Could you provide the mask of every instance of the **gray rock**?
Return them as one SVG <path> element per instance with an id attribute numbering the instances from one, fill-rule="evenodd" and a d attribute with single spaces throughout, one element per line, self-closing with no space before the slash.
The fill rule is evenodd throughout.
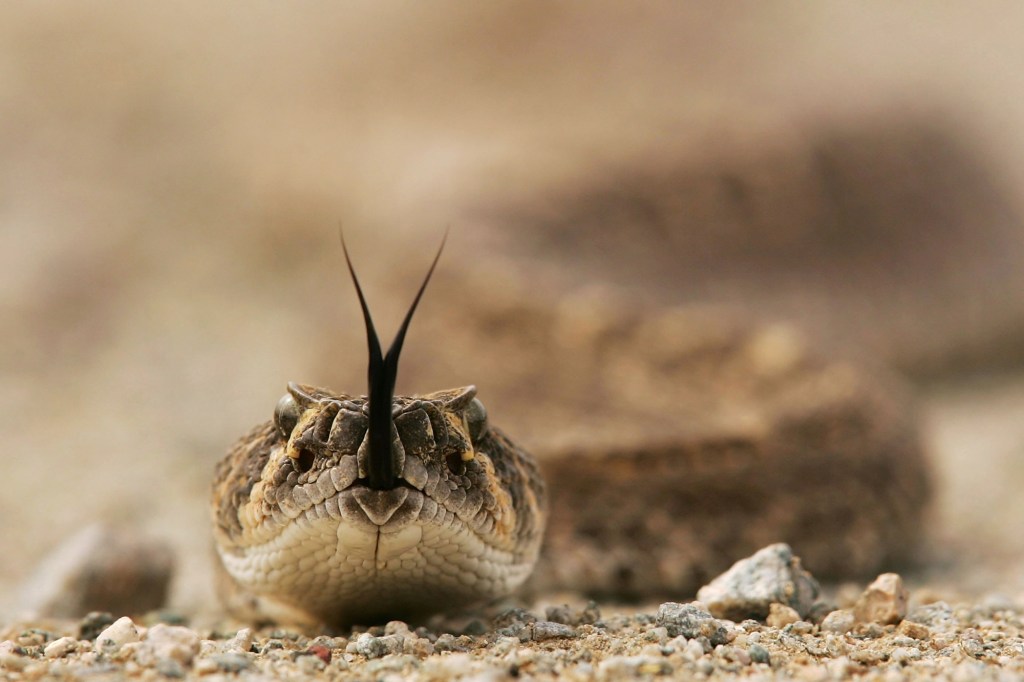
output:
<path id="1" fill-rule="evenodd" d="M 402 653 L 404 646 L 404 637 L 397 634 L 386 635 L 381 637 L 376 637 L 367 633 L 362 633 L 354 642 L 350 643 L 346 649 L 346 653 L 354 653 L 364 656 L 368 659 L 375 659 L 391 654 Z"/>
<path id="2" fill-rule="evenodd" d="M 794 609 L 802 619 L 810 612 L 821 588 L 811 574 L 802 568 L 799 558 L 793 555 L 792 549 L 783 542 L 765 547 L 750 557 L 737 562 L 728 570 L 700 589 L 697 596 L 698 600 L 705 604 L 714 616 L 735 621 L 751 618 L 766 619 L 774 602 Z"/>
<path id="3" fill-rule="evenodd" d="M 173 551 L 166 543 L 141 536 L 133 531 L 95 524 L 87 527 L 70 537 L 46 557 L 33 572 L 33 577 L 21 587 L 22 610 L 41 616 L 61 618 L 79 618 L 92 611 L 106 611 L 115 613 L 140 614 L 164 607 L 174 567 Z"/>
<path id="4" fill-rule="evenodd" d="M 938 632 L 950 632 L 956 629 L 959 624 L 953 609 L 949 604 L 943 601 L 939 601 L 915 607 L 906 617 L 906 620 L 924 625 Z"/>
<path id="5" fill-rule="evenodd" d="M 571 626 L 560 623 L 549 621 L 538 621 L 532 624 L 532 639 L 535 641 L 543 641 L 552 639 L 567 638 L 572 638 L 576 636 L 576 630 Z"/>
<path id="6" fill-rule="evenodd" d="M 708 638 L 712 645 L 724 644 L 729 641 L 728 631 L 723 624 L 713 617 L 712 614 L 692 604 L 681 604 L 673 602 L 667 602 L 660 605 L 656 618 L 656 624 L 661 627 L 665 627 L 670 637 L 681 636 L 691 639 L 703 636 Z"/>
<path id="7" fill-rule="evenodd" d="M 754 643 L 749 646 L 748 651 L 750 658 L 753 663 L 761 663 L 770 665 L 771 661 L 770 655 L 767 649 L 762 645 Z"/>

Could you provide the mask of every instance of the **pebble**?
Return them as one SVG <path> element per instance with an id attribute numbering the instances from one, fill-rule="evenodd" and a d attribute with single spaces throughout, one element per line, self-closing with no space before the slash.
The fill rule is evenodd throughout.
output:
<path id="1" fill-rule="evenodd" d="M 386 635 L 379 638 L 368 633 L 363 633 L 357 637 L 355 641 L 350 643 L 346 648 L 346 653 L 355 653 L 370 659 L 380 658 L 387 655 L 401 653 L 404 646 L 404 637 L 398 634 Z"/>
<path id="2" fill-rule="evenodd" d="M 931 638 L 931 632 L 929 628 L 922 624 L 908 620 L 903 620 L 897 628 L 897 632 L 903 636 L 916 640 L 927 640 Z"/>
<path id="3" fill-rule="evenodd" d="M 231 639 L 225 641 L 221 648 L 222 652 L 250 652 L 253 641 L 253 634 L 251 628 L 240 628 Z"/>
<path id="4" fill-rule="evenodd" d="M 765 647 L 755 643 L 750 645 L 748 649 L 748 653 L 752 662 L 756 663 L 769 664 L 771 663 L 771 658 L 769 652 Z"/>
<path id="5" fill-rule="evenodd" d="M 810 612 L 820 592 L 820 587 L 811 574 L 802 568 L 800 560 L 786 543 L 777 543 L 763 548 L 750 557 L 741 560 L 699 590 L 697 598 L 714 616 L 735 621 L 751 618 L 762 620 L 768 616 L 771 605 L 776 603 L 791 607 L 802 617 Z"/>
<path id="6" fill-rule="evenodd" d="M 689 639 L 702 636 L 707 637 L 712 645 L 723 644 L 729 642 L 729 633 L 725 626 L 707 611 L 693 604 L 681 604 L 673 602 L 667 602 L 660 605 L 656 617 L 657 626 L 665 627 L 669 636 L 673 637 L 681 635 Z"/>
<path id="7" fill-rule="evenodd" d="M 97 653 L 101 653 L 109 655 L 117 652 L 125 644 L 139 641 L 139 632 L 133 621 L 126 616 L 118 619 L 99 634 L 95 641 L 94 649 Z"/>
<path id="8" fill-rule="evenodd" d="M 919 606 L 906 615 L 906 620 L 929 627 L 933 631 L 943 633 L 952 632 L 958 628 L 959 624 L 952 607 L 944 601 L 938 601 Z"/>
<path id="9" fill-rule="evenodd" d="M 828 614 L 821 622 L 820 627 L 822 631 L 840 634 L 845 634 L 853 629 L 856 624 L 856 620 L 851 609 L 838 609 Z"/>
<path id="10" fill-rule="evenodd" d="M 766 622 L 771 627 L 781 628 L 800 621 L 800 614 L 793 608 L 780 603 L 771 603 Z"/>
<path id="11" fill-rule="evenodd" d="M 905 619 L 899 626 L 862 623 L 846 634 L 823 627 L 852 615 L 848 609 L 827 617 L 820 628 L 800 619 L 781 628 L 750 620 L 737 624 L 715 618 L 699 603 L 682 604 L 667 602 L 655 610 L 616 614 L 597 625 L 575 625 L 530 618 L 524 610 L 505 620 L 533 636 L 526 641 L 491 628 L 479 636 L 443 634 L 445 627 L 460 633 L 461 624 L 415 628 L 397 621 L 346 637 L 247 627 L 216 640 L 195 629 L 161 623 L 144 629 L 126 618 L 108 624 L 94 641 L 75 639 L 76 622 L 7 624 L 0 647 L 0 675 L 20 679 L 130 679 L 148 680 L 207 679 L 211 682 L 238 679 L 372 679 L 385 681 L 465 679 L 477 682 L 498 682 L 516 677 L 525 679 L 614 680 L 623 678 L 748 679 L 759 682 L 775 679 L 888 681 L 929 678 L 937 672 L 949 680 L 1010 680 L 1024 671 L 1024 608 L 1010 604 L 995 607 L 933 605 L 914 614 L 935 623 L 955 622 L 958 627 L 947 634 L 932 626 Z M 780 604 L 775 613 L 786 613 Z"/>
<path id="12" fill-rule="evenodd" d="M 901 577 L 894 573 L 886 573 L 878 576 L 862 594 L 855 604 L 853 612 L 856 622 L 863 623 L 893 624 L 901 622 L 907 613 L 908 594 Z"/>
<path id="13" fill-rule="evenodd" d="M 72 651 L 76 648 L 77 640 L 69 636 L 65 636 L 57 639 L 46 645 L 43 650 L 44 656 L 51 659 L 60 658 Z"/>
<path id="14" fill-rule="evenodd" d="M 89 640 L 94 640 L 105 629 L 110 625 L 115 622 L 116 618 L 108 612 L 93 611 L 87 614 L 80 622 L 78 626 L 78 635 L 80 639 Z"/>
<path id="15" fill-rule="evenodd" d="M 543 641 L 562 638 L 573 638 L 577 635 L 575 628 L 565 624 L 549 621 L 537 621 L 531 625 L 531 638 L 535 641 Z"/>
<path id="16" fill-rule="evenodd" d="M 200 637 L 188 627 L 157 624 L 147 630 L 146 635 L 141 645 L 135 654 L 136 661 L 145 666 L 153 665 L 157 662 L 169 659 L 175 661 L 183 666 L 188 666 L 200 650 Z"/>
<path id="17" fill-rule="evenodd" d="M 701 642 L 696 639 L 691 639 L 687 641 L 684 653 L 690 660 L 696 661 L 706 654 L 705 648 Z"/>
<path id="18" fill-rule="evenodd" d="M 921 650 L 915 647 L 895 647 L 890 653 L 889 660 L 894 663 L 902 664 L 907 662 L 919 660 L 922 656 Z"/>

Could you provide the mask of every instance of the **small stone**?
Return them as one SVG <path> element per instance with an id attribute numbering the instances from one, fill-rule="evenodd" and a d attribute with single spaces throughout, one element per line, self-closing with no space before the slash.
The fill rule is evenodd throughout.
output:
<path id="1" fill-rule="evenodd" d="M 253 666 L 253 654 L 233 653 L 226 653 L 222 654 L 217 654 L 205 659 L 201 659 L 196 666 L 196 672 L 215 672 L 219 671 L 223 672 L 236 673 L 247 670 Z"/>
<path id="2" fill-rule="evenodd" d="M 549 621 L 566 625 L 570 625 L 574 624 L 574 620 L 572 612 L 568 605 L 555 606 L 547 607 L 545 611 L 545 618 Z"/>
<path id="3" fill-rule="evenodd" d="M 769 612 L 766 621 L 767 625 L 772 627 L 781 628 L 799 621 L 801 615 L 794 609 L 781 603 L 772 603 L 769 608 Z"/>
<path id="4" fill-rule="evenodd" d="M 984 652 L 984 646 L 979 636 L 976 631 L 967 631 L 962 636 L 960 643 L 961 650 L 969 657 L 978 658 L 982 656 Z"/>
<path id="5" fill-rule="evenodd" d="M 954 631 L 958 625 L 956 617 L 952 608 L 947 602 L 939 601 L 915 607 L 904 619 L 927 626 L 932 630 L 937 632 L 946 633 Z"/>
<path id="6" fill-rule="evenodd" d="M 391 654 L 402 653 L 405 638 L 398 635 L 387 635 L 380 637 L 376 637 L 367 633 L 363 633 L 345 650 L 364 656 L 368 659 L 375 659 Z"/>
<path id="7" fill-rule="evenodd" d="M 413 637 L 406 638 L 403 647 L 403 652 L 421 659 L 425 658 L 435 652 L 435 644 L 425 637 Z"/>
<path id="8" fill-rule="evenodd" d="M 735 646 L 722 646 L 720 649 L 720 655 L 726 660 L 735 662 L 742 666 L 747 666 L 751 664 L 752 659 L 748 651 L 742 648 Z"/>
<path id="9" fill-rule="evenodd" d="M 385 625 L 384 632 L 385 635 L 401 635 L 404 637 L 412 636 L 408 624 L 403 621 L 398 620 L 394 620 L 389 622 Z"/>
<path id="10" fill-rule="evenodd" d="M 725 572 L 700 589 L 697 595 L 698 600 L 705 604 L 714 616 L 735 621 L 751 618 L 762 620 L 768 616 L 771 604 L 778 603 L 791 607 L 802 617 L 809 613 L 820 591 L 817 581 L 801 566 L 799 558 L 793 555 L 792 549 L 784 543 L 777 543 L 764 548 L 750 557 L 740 560 Z"/>
<path id="11" fill-rule="evenodd" d="M 253 641 L 253 634 L 251 628 L 240 628 L 231 639 L 225 641 L 221 648 L 223 652 L 250 652 Z"/>
<path id="12" fill-rule="evenodd" d="M 165 542 L 144 537 L 133 531 L 94 523 L 84 528 L 66 540 L 48 555 L 32 573 L 32 577 L 20 589 L 23 610 L 43 616 L 62 618 L 78 618 L 92 611 L 139 614 L 160 609 L 166 601 L 174 567 L 173 549 Z"/>
<path id="13" fill-rule="evenodd" d="M 192 630 L 186 627 L 161 624 L 157 624 L 147 630 L 146 636 L 135 656 L 136 661 L 142 666 L 154 666 L 157 662 L 168 659 L 176 661 L 184 666 L 188 666 L 199 652 L 200 648 L 200 637 Z"/>
<path id="14" fill-rule="evenodd" d="M 769 652 L 764 646 L 755 643 L 750 645 L 748 649 L 748 653 L 752 662 L 770 665 L 771 661 Z"/>
<path id="15" fill-rule="evenodd" d="M 308 676 L 313 676 L 325 669 L 327 665 L 320 657 L 313 655 L 301 655 L 296 661 L 297 666 L 301 672 Z"/>
<path id="16" fill-rule="evenodd" d="M 838 609 L 828 614 L 822 621 L 820 627 L 822 631 L 838 634 L 845 634 L 849 632 L 854 628 L 856 621 L 852 610 L 848 609 Z"/>
<path id="17" fill-rule="evenodd" d="M 514 608 L 506 609 L 495 616 L 492 621 L 492 627 L 495 629 L 500 629 L 518 625 L 526 625 L 534 622 L 538 620 L 536 616 L 523 608 L 516 607 Z"/>
<path id="18" fill-rule="evenodd" d="M 125 644 L 139 641 L 139 633 L 134 623 L 128 616 L 120 618 L 101 632 L 95 641 L 94 648 L 95 652 L 109 655 L 115 653 Z"/>
<path id="19" fill-rule="evenodd" d="M 656 625 L 665 627 L 669 636 L 673 637 L 681 635 L 689 639 L 703 636 L 707 637 L 712 645 L 725 644 L 729 642 L 729 635 L 726 628 L 708 612 L 692 604 L 681 604 L 673 602 L 667 602 L 660 605 L 656 617 Z"/>
<path id="20" fill-rule="evenodd" d="M 576 637 L 576 630 L 572 627 L 564 624 L 548 621 L 538 621 L 532 624 L 532 639 L 535 641 L 543 641 L 562 638 L 572 638 Z"/>
<path id="21" fill-rule="evenodd" d="M 66 636 L 55 640 L 46 645 L 43 651 L 45 657 L 50 659 L 59 658 L 64 656 L 75 649 L 77 641 L 74 637 Z"/>
<path id="22" fill-rule="evenodd" d="M 683 654 L 689 659 L 695 661 L 701 658 L 707 653 L 703 644 L 696 639 L 691 639 L 687 641 Z"/>
<path id="23" fill-rule="evenodd" d="M 115 622 L 116 618 L 108 612 L 102 612 L 94 611 L 87 614 L 80 622 L 78 628 L 78 633 L 79 639 L 88 640 L 92 641 L 105 629 L 110 625 Z"/>
<path id="24" fill-rule="evenodd" d="M 899 622 L 906 616 L 908 594 L 901 577 L 894 573 L 886 573 L 878 576 L 860 597 L 854 607 L 854 617 L 857 622 L 863 623 L 894 624 Z"/>
<path id="25" fill-rule="evenodd" d="M 444 633 L 439 635 L 434 643 L 435 650 L 438 652 L 455 652 L 463 650 L 455 636 L 449 633 Z"/>
<path id="26" fill-rule="evenodd" d="M 921 650 L 915 647 L 894 647 L 890 653 L 889 660 L 894 663 L 903 664 L 921 659 L 922 655 Z"/>
<path id="27" fill-rule="evenodd" d="M 898 633 L 906 637 L 916 640 L 928 640 L 931 636 L 931 632 L 929 628 L 922 624 L 908 620 L 903 620 L 897 629 Z"/>
<path id="28" fill-rule="evenodd" d="M 330 663 L 332 659 L 332 650 L 322 645 L 312 645 L 304 653 L 307 655 L 312 655 L 318 657 L 326 664 Z"/>

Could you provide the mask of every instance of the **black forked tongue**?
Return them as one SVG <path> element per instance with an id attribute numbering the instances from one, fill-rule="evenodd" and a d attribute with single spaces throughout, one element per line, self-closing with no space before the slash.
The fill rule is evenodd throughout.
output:
<path id="1" fill-rule="evenodd" d="M 446 233 L 431 265 L 386 355 L 382 355 L 382 349 L 362 290 L 349 256 L 342 231 L 340 233 L 344 256 L 358 296 L 365 322 L 369 354 L 368 378 L 369 421 L 368 434 L 367 482 L 370 488 L 381 490 L 393 489 L 398 479 L 397 463 L 392 447 L 392 409 L 399 359 L 408 327 L 443 250 L 447 237 Z"/>

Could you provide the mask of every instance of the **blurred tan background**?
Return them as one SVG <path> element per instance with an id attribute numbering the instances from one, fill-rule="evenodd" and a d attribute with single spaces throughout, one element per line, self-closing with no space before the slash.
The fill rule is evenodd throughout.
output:
<path id="1" fill-rule="evenodd" d="M 365 363 L 361 323 L 336 240 L 340 220 L 384 336 L 391 334 L 446 225 L 452 228 L 436 291 L 429 292 L 409 338 L 399 390 L 420 391 L 473 382 L 481 385 L 502 358 L 493 348 L 466 349 L 464 358 L 432 362 L 432 349 L 459 311 L 485 308 L 492 289 L 557 303 L 599 297 L 641 305 L 723 305 L 754 317 L 794 321 L 830 353 L 889 365 L 919 384 L 940 484 L 935 531 L 947 556 L 973 557 L 947 566 L 963 588 L 1020 590 L 1024 465 L 1024 68 L 1024 7 L 1010 1 L 945 6 L 923 3 L 648 4 L 250 3 L 239 5 L 45 2 L 0 6 L 0 425 L 8 466 L 1 485 L 0 605 L 15 609 L 14 588 L 64 536 L 96 519 L 127 521 L 172 541 L 182 552 L 174 603 L 188 610 L 208 596 L 205 495 L 212 464 L 235 438 L 268 416 L 288 379 L 362 392 Z M 490 410 L 528 424 L 509 390 Z"/>

